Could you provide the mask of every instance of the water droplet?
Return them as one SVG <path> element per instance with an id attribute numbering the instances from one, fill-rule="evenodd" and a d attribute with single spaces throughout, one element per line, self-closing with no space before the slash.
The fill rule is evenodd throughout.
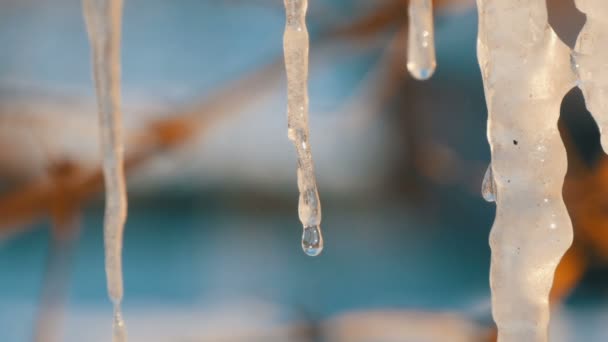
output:
<path id="1" fill-rule="evenodd" d="M 496 202 L 496 187 L 493 176 L 491 163 L 487 169 L 484 176 L 482 184 L 482 188 L 481 190 L 483 198 L 488 202 Z"/>
<path id="2" fill-rule="evenodd" d="M 432 0 L 410 0 L 408 12 L 409 18 L 407 69 L 413 77 L 419 80 L 427 80 L 434 74 L 436 67 L 436 61 L 434 41 L 433 12 Z"/>
<path id="3" fill-rule="evenodd" d="M 435 71 L 435 67 L 429 68 L 423 68 L 418 65 L 414 63 L 408 63 L 407 66 L 408 70 L 410 73 L 415 79 L 423 81 L 431 78 Z"/>
<path id="4" fill-rule="evenodd" d="M 319 224 L 315 226 L 304 227 L 302 237 L 302 248 L 305 253 L 310 256 L 318 256 L 322 252 L 323 248 L 323 238 Z"/>

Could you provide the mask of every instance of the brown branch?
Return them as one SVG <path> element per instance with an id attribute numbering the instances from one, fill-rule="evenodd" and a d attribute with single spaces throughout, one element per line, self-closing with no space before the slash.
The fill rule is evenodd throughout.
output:
<path id="1" fill-rule="evenodd" d="M 202 134 L 217 121 L 237 112 L 240 108 L 260 98 L 268 85 L 277 81 L 283 64 L 278 60 L 240 80 L 230 83 L 207 100 L 186 108 L 169 118 L 157 120 L 132 136 L 132 147 L 125 156 L 125 170 L 128 175 L 137 167 L 161 153 L 174 148 L 185 143 L 194 137 Z M 27 225 L 47 217 L 51 212 L 64 211 L 60 206 L 83 205 L 103 191 L 103 177 L 101 169 L 87 170 L 67 161 L 62 161 L 46 179 L 35 180 L 0 197 L 0 236 L 5 236 L 21 230 Z"/>

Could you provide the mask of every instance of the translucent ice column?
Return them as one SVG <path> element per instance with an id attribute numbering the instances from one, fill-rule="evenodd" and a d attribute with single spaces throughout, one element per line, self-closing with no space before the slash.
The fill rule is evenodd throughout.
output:
<path id="1" fill-rule="evenodd" d="M 488 176 L 494 179 L 492 193 L 496 194 L 497 210 L 490 238 L 492 252 L 491 277 L 493 315 L 498 328 L 498 340 L 502 342 L 539 342 L 548 340 L 549 303 L 548 299 L 556 266 L 572 241 L 572 227 L 562 196 L 562 187 L 567 165 L 566 152 L 557 129 L 561 100 L 574 84 L 574 79 L 570 66 L 570 53 L 548 24 L 546 0 L 478 0 L 479 21 L 478 58 L 483 78 L 488 110 L 488 138 L 491 146 L 492 164 Z"/>
<path id="2" fill-rule="evenodd" d="M 288 87 L 288 137 L 294 143 L 297 153 L 297 174 L 299 193 L 299 218 L 303 225 L 302 246 L 305 253 L 311 256 L 319 255 L 323 248 L 323 239 L 320 226 L 321 220 L 321 208 L 314 171 L 314 166 L 309 138 L 309 125 L 308 72 L 309 37 L 306 25 L 307 0 L 284 0 L 287 18 L 284 36 L 284 54 Z"/>
<path id="3" fill-rule="evenodd" d="M 109 295 L 114 304 L 114 342 L 121 342 L 126 341 L 126 334 L 121 311 L 121 303 L 123 295 L 122 262 L 121 258 L 122 250 L 123 232 L 127 210 L 126 187 L 123 166 L 123 148 L 120 82 L 120 44 L 121 38 L 122 0 L 83 0 L 83 10 L 92 52 L 93 70 L 97 97 L 106 198 L 104 224 L 105 261 Z"/>

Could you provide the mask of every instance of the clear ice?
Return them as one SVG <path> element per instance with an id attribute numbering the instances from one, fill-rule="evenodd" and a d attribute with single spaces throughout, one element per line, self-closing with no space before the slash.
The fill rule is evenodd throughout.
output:
<path id="1" fill-rule="evenodd" d="M 323 248 L 323 240 L 320 226 L 321 220 L 321 208 L 314 171 L 314 166 L 309 139 L 309 123 L 308 75 L 309 36 L 306 25 L 306 15 L 308 4 L 308 0 L 285 0 L 286 18 L 286 26 L 284 36 L 284 54 L 287 77 L 288 97 L 288 137 L 294 143 L 297 153 L 297 174 L 299 194 L 299 206 L 298 211 L 300 220 L 304 227 L 302 239 L 302 246 L 306 254 L 313 256 L 320 254 Z"/>
<path id="2" fill-rule="evenodd" d="M 434 38 L 433 8 L 431 0 L 410 0 L 408 13 L 409 17 L 408 46 L 408 52 L 407 69 L 413 77 L 419 80 L 425 80 L 430 78 L 433 74 L 436 68 L 436 62 Z"/>
<path id="3" fill-rule="evenodd" d="M 570 65 L 570 50 L 559 39 L 548 23 L 546 0 L 477 0 L 479 19 L 478 44 L 478 58 L 483 79 L 488 110 L 488 136 L 492 153 L 492 174 L 496 192 L 500 197 L 497 203 L 496 217 L 490 236 L 492 253 L 490 282 L 492 292 L 493 316 L 498 328 L 498 342 L 546 342 L 548 337 L 549 295 L 556 266 L 572 242 L 572 226 L 562 198 L 562 188 L 567 166 L 566 152 L 557 128 L 562 98 L 574 86 L 575 80 Z"/>
<path id="4" fill-rule="evenodd" d="M 320 226 L 313 226 L 309 227 L 304 227 L 303 231 L 302 242 L 302 247 L 305 253 L 310 256 L 315 256 L 319 255 L 322 251 L 323 247 L 323 238 L 321 234 Z"/>
<path id="5" fill-rule="evenodd" d="M 120 50 L 122 9 L 123 5 L 122 0 L 83 0 L 83 10 L 92 51 L 93 73 L 95 84 L 99 116 L 102 157 L 106 196 L 104 226 L 105 263 L 109 296 L 114 304 L 114 342 L 121 342 L 126 341 L 125 327 L 121 313 L 121 303 L 123 295 L 122 263 L 121 256 L 122 250 L 123 232 L 127 210 L 126 187 L 123 166 L 123 149 L 120 78 Z"/>
<path id="6" fill-rule="evenodd" d="M 608 153 L 608 62 L 608 15 L 608 0 L 575 0 L 576 7 L 582 12 L 586 14 L 586 22 L 578 37 L 572 57 L 575 71 L 578 77 L 578 86 L 582 91 L 585 98 L 587 108 L 593 116 L 601 133 L 601 143 L 604 151 Z"/>

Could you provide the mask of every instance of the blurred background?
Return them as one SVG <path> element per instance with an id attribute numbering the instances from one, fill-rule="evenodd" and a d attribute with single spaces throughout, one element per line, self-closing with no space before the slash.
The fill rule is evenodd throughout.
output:
<path id="1" fill-rule="evenodd" d="M 475 49 L 478 16 L 472 0 L 435 1 L 438 70 L 430 82 L 413 81 L 406 72 L 407 0 L 311 0 L 308 19 L 311 38 L 311 139 L 324 215 L 325 251 L 317 258 L 306 257 L 300 248 L 301 226 L 297 218 L 296 153 L 286 135 L 286 96 L 282 52 L 284 9 L 280 0 L 126 0 L 123 35 L 123 93 L 130 209 L 124 239 L 125 315 L 130 341 L 317 341 L 380 342 L 491 341 L 493 337 L 488 279 L 490 253 L 487 240 L 495 208 L 481 199 L 480 184 L 490 156 L 485 133 L 487 115 Z M 103 191 L 88 44 L 79 0 L 0 0 L 0 341 L 110 341 L 112 309 L 106 293 L 102 239 Z M 586 110 L 580 91 L 574 90 L 564 99 L 560 128 L 568 151 L 570 167 L 563 192 L 575 226 L 575 242 L 559 267 L 553 291 L 552 341 L 608 341 L 608 233 L 608 161 L 600 148 L 597 127 Z M 551 23 L 562 39 L 572 46 L 584 19 L 570 0 L 548 0 Z"/>

